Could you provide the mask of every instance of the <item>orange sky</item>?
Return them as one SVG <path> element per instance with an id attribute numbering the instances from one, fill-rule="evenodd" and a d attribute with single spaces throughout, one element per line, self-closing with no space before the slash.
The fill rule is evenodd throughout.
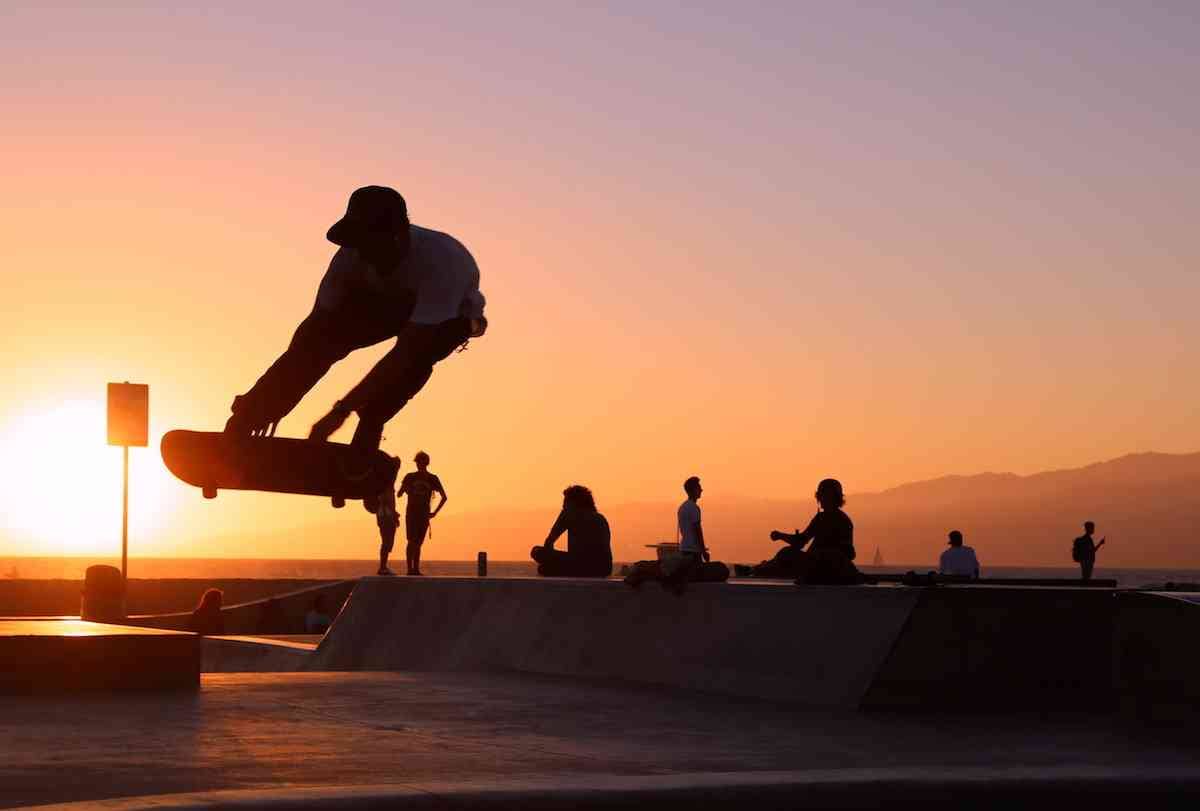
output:
<path id="1" fill-rule="evenodd" d="M 604 502 L 674 499 L 685 475 L 700 473 L 710 493 L 789 498 L 830 474 L 858 492 L 945 473 L 1066 467 L 1137 450 L 1198 450 L 1197 318 L 1194 134 L 1200 126 L 1185 78 L 1196 75 L 1195 20 L 1155 11 L 1133 21 L 1116 12 L 1047 18 L 982 6 L 973 12 L 918 10 L 902 19 L 868 11 L 681 8 L 639 3 L 620 13 L 529 6 L 515 13 L 360 6 L 331 24 L 325 5 L 259 11 L 15 9 L 0 35 L 3 180 L 0 429 L 7 490 L 0 554 L 39 554 L 107 549 L 118 531 L 119 454 L 101 446 L 104 383 L 124 379 L 151 384 L 152 444 L 169 427 L 219 428 L 230 404 L 282 349 L 309 306 L 333 249 L 322 237 L 356 185 L 384 182 L 405 193 L 415 222 L 458 235 L 479 260 L 491 332 L 440 366 L 423 394 L 388 427 L 385 448 L 408 459 L 419 446 L 430 452 L 458 507 L 555 507 L 563 485 L 581 480 Z M 321 500 L 233 493 L 209 503 L 164 473 L 155 448 L 134 451 L 134 525 L 146 553 L 205 555 L 205 537 L 251 526 L 275 529 L 330 518 Z M 321 383 L 281 427 L 299 436 L 384 350 L 360 351 Z M 29 429 L 56 433 L 54 465 L 12 466 L 13 454 L 29 452 Z M 295 555 L 370 556 L 333 538 L 328 549 L 295 549 Z M 40 419 L 68 402 L 69 425 Z"/>

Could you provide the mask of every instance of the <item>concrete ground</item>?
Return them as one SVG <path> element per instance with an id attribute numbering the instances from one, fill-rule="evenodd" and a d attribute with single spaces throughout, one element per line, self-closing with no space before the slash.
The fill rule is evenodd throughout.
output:
<path id="1" fill-rule="evenodd" d="M 205 674 L 200 692 L 0 697 L 0 807 L 134 796 L 229 790 L 394 786 L 396 791 L 431 783 L 497 784 L 521 779 L 564 783 L 615 776 L 681 778 L 699 786 L 716 773 L 754 779 L 757 772 L 801 772 L 826 781 L 831 774 L 922 774 L 935 782 L 956 773 L 985 781 L 988 774 L 1021 775 L 1058 768 L 1102 776 L 1140 773 L 1198 781 L 1197 750 L 1129 731 L 1113 719 L 1084 716 L 922 716 L 787 709 L 767 703 L 648 688 L 580 683 L 544 677 L 466 673 Z"/>

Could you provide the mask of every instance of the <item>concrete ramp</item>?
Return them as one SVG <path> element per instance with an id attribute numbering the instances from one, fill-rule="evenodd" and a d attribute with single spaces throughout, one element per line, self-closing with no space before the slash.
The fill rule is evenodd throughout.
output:
<path id="1" fill-rule="evenodd" d="M 798 589 L 788 584 L 693 584 L 684 596 L 674 596 L 650 582 L 635 592 L 619 581 L 449 578 L 363 578 L 319 647 L 309 670 L 380 670 L 511 671 L 669 686 L 813 706 L 857 707 L 919 598 L 919 590 L 879 587 L 815 587 Z"/>

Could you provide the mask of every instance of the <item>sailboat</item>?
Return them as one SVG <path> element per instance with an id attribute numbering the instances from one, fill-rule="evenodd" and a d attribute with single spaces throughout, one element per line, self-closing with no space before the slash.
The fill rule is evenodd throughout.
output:
<path id="1" fill-rule="evenodd" d="M 879 547 L 877 545 L 872 562 L 872 566 L 884 566 L 884 560 Z"/>

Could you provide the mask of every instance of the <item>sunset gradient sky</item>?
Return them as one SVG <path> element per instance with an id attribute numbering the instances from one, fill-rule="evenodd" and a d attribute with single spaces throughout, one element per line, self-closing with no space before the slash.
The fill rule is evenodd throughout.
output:
<path id="1" fill-rule="evenodd" d="M 1067 467 L 1141 450 L 1200 450 L 1200 303 L 1196 77 L 1200 75 L 1200 8 L 1194 3 L 1047 4 L 625 3 L 585 9 L 568 3 L 205 3 L 203 8 L 6 3 L 0 13 L 0 152 L 3 156 L 0 439 L 5 497 L 0 553 L 35 555 L 109 550 L 119 534 L 119 451 L 102 446 L 104 384 L 115 379 L 151 385 L 151 449 L 134 451 L 133 532 L 142 553 L 205 556 L 207 537 L 258 528 L 271 531 L 335 517 L 321 499 L 230 493 L 210 503 L 162 470 L 156 440 L 171 427 L 219 429 L 231 403 L 279 353 L 308 309 L 334 247 L 323 239 L 354 187 L 391 184 L 406 195 L 414 222 L 456 234 L 479 260 L 491 332 L 441 365 L 424 393 L 389 426 L 384 447 L 408 460 L 419 447 L 429 450 L 457 508 L 556 507 L 563 485 L 581 480 L 604 502 L 676 500 L 683 477 L 699 473 L 709 493 L 784 498 L 808 494 L 819 477 L 835 474 L 855 493 L 948 473 Z M 298 437 L 385 351 L 383 346 L 352 355 L 281 426 Z M 325 547 L 243 552 L 369 558 L 374 524 L 357 507 L 335 516 L 348 530 Z"/>

